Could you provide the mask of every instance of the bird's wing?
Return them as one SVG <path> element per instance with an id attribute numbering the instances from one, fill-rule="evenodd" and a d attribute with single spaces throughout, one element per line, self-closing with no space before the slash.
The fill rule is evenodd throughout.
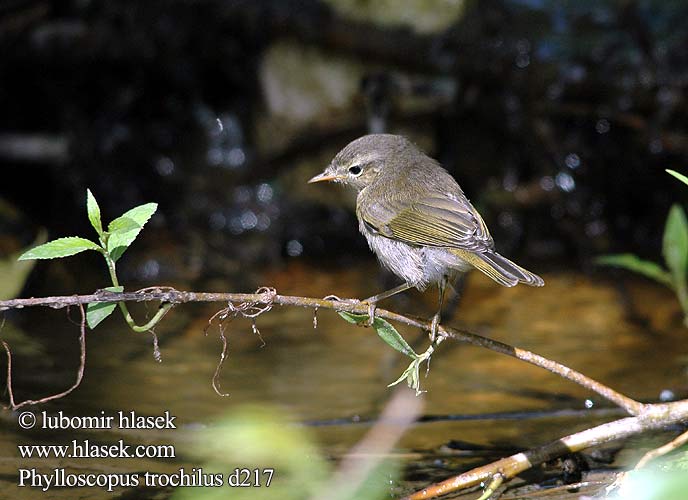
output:
<path id="1" fill-rule="evenodd" d="M 449 197 L 435 196 L 413 201 L 395 200 L 386 200 L 384 206 L 378 203 L 367 204 L 365 209 L 359 208 L 359 216 L 368 227 L 381 235 L 415 245 L 456 248 L 474 251 L 491 250 L 494 245 L 486 225 L 480 216 L 470 205 L 467 200 L 463 203 Z"/>

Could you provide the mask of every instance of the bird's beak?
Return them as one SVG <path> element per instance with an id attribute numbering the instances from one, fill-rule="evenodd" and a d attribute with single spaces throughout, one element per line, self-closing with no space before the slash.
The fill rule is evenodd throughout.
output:
<path id="1" fill-rule="evenodd" d="M 338 180 L 341 176 L 335 175 L 329 168 L 321 173 L 311 178 L 307 183 L 312 183 Z"/>

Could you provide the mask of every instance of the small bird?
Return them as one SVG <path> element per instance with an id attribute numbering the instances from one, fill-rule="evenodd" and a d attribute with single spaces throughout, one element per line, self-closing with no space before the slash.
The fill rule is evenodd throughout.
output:
<path id="1" fill-rule="evenodd" d="M 401 285 L 364 300 L 370 305 L 370 321 L 372 322 L 375 304 L 381 300 L 414 287 L 422 292 L 430 283 L 439 287 L 439 308 L 432 321 L 431 339 L 436 337 L 446 286 L 460 273 L 476 268 L 503 286 L 511 287 L 521 283 L 531 286 L 544 286 L 543 279 L 497 253 L 493 240 L 481 216 L 471 204 L 454 178 L 436 161 L 428 156 L 403 136 L 388 134 L 370 134 L 356 139 L 339 152 L 321 174 L 311 178 L 308 182 L 334 181 L 350 186 L 357 190 L 356 212 L 360 231 L 381 263 L 405 282 Z"/>

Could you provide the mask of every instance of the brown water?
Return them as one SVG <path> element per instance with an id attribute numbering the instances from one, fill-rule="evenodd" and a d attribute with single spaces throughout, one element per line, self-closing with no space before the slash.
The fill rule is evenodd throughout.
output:
<path id="1" fill-rule="evenodd" d="M 112 494 L 101 488 L 17 488 L 17 470 L 35 468 L 44 474 L 61 467 L 70 472 L 125 473 L 153 471 L 170 473 L 203 465 L 205 459 L 189 449 L 197 434 L 245 405 L 265 405 L 286 430 L 292 422 L 346 420 L 340 424 L 308 427 L 323 456 L 336 459 L 345 454 L 370 428 L 353 420 L 376 417 L 393 391 L 385 386 L 398 377 L 409 362 L 378 339 L 373 330 L 349 325 L 331 311 L 319 311 L 318 329 L 314 329 L 311 310 L 277 307 L 257 320 L 264 344 L 245 320 L 237 320 L 227 328 L 231 352 L 221 375 L 222 388 L 231 396 L 219 397 L 210 386 L 220 350 L 216 327 L 202 336 L 208 318 L 220 305 L 178 307 L 158 329 L 163 363 L 153 360 L 150 336 L 130 333 L 119 318 L 109 320 L 88 336 L 87 368 L 82 386 L 66 398 L 43 406 L 19 410 L 59 412 L 72 416 L 113 415 L 120 410 L 160 416 L 166 411 L 175 416 L 176 430 L 20 430 L 15 412 L 3 411 L 0 435 L 0 498 L 170 498 L 171 488 L 116 489 Z M 476 274 L 470 276 L 454 324 L 558 360 L 629 395 L 642 400 L 656 400 L 663 388 L 686 394 L 687 337 L 675 299 L 668 291 L 646 282 L 634 282 L 618 289 L 614 284 L 566 274 L 546 275 L 547 286 L 539 290 L 526 287 L 505 289 Z M 424 415 L 470 415 L 567 409 L 584 410 L 588 399 L 594 410 L 611 406 L 593 394 L 543 370 L 489 351 L 445 342 L 434 355 L 429 376 L 422 379 Z M 511 419 L 489 418 L 418 423 L 409 429 L 393 453 L 405 461 L 409 481 L 389 491 L 393 493 L 424 485 L 428 478 L 446 477 L 481 460 L 448 458 L 445 444 L 453 440 L 500 449 L 505 456 L 511 449 L 534 446 L 614 416 L 586 413 L 566 416 L 523 416 Z M 68 322 L 63 311 L 23 311 L 28 331 L 43 333 L 46 354 L 38 363 L 36 357 L 17 356 L 14 361 L 16 399 L 35 398 L 70 385 L 78 356 L 77 327 Z M 68 444 L 74 439 L 103 443 L 117 442 L 174 444 L 178 456 L 174 459 L 19 459 L 17 444 Z M 376 291 L 367 279 L 377 271 L 373 268 L 324 273 L 297 265 L 264 276 L 282 294 L 368 296 Z M 430 315 L 436 294 L 410 292 L 405 299 L 384 304 L 391 309 Z M 406 338 L 423 350 L 428 341 L 412 329 L 399 328 Z M 230 438 L 226 445 L 228 456 L 241 456 Z M 255 494 L 270 494 L 270 489 L 254 490 Z"/>

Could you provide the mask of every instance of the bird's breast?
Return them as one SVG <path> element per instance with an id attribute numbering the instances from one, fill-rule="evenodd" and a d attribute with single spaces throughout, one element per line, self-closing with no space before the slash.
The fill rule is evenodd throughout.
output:
<path id="1" fill-rule="evenodd" d="M 359 229 L 365 237 L 371 249 L 377 256 L 381 264 L 397 276 L 422 291 L 430 284 L 439 283 L 445 275 L 450 275 L 457 271 L 462 271 L 471 267 L 447 249 L 412 245 L 381 235 L 370 228 L 361 219 Z"/>

